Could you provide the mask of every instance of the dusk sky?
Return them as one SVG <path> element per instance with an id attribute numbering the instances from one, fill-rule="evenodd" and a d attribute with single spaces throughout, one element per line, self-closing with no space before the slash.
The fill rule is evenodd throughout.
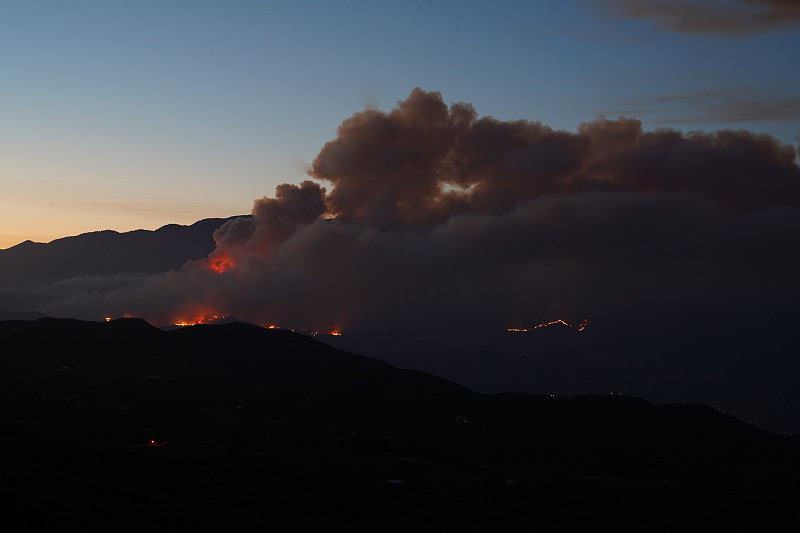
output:
<path id="1" fill-rule="evenodd" d="M 622 115 L 639 119 L 645 131 L 668 127 L 684 132 L 741 129 L 773 134 L 780 142 L 797 147 L 800 124 L 800 12 L 795 2 L 778 0 L 658 1 L 597 0 L 368 2 L 355 0 L 314 2 L 42 1 L 8 0 L 0 6 L 0 117 L 0 249 L 29 239 L 41 242 L 103 228 L 123 231 L 249 213 L 255 199 L 272 195 L 280 183 L 299 184 L 325 143 L 336 137 L 339 123 L 366 107 L 389 111 L 416 88 L 440 92 L 445 103 L 470 102 L 479 117 L 492 116 L 503 121 L 525 119 L 570 132 L 601 115 L 613 120 Z"/>

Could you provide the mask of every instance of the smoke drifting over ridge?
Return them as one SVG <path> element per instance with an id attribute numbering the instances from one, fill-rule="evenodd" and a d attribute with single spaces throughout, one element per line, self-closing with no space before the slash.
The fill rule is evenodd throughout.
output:
<path id="1" fill-rule="evenodd" d="M 56 296 L 50 288 L 36 294 L 41 312 L 85 318 L 135 315 L 160 325 L 226 313 L 265 324 L 321 330 L 394 329 L 409 327 L 517 327 L 559 318 L 611 323 L 643 317 L 650 321 L 696 319 L 718 313 L 793 310 L 800 291 L 795 277 L 800 261 L 800 173 L 794 149 L 769 136 L 743 131 L 683 134 L 673 130 L 643 131 L 640 122 L 632 118 L 600 119 L 580 125 L 577 132 L 557 131 L 539 123 L 522 120 L 507 122 L 479 116 L 469 104 L 446 105 L 440 94 L 416 89 L 392 111 L 365 110 L 344 121 L 310 166 L 308 182 L 278 186 L 275 197 L 255 201 L 252 218 L 231 220 L 214 234 L 217 248 L 207 260 L 188 263 L 180 270 L 150 277 L 78 278 Z"/>

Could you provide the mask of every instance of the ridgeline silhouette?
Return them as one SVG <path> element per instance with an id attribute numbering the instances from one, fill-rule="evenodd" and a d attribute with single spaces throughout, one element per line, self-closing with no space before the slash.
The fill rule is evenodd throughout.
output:
<path id="1" fill-rule="evenodd" d="M 398 369 L 378 360 L 342 352 L 301 334 L 238 323 L 190 326 L 165 332 L 135 318 L 90 323 L 68 319 L 0 322 L 0 388 L 5 516 L 31 524 L 96 529 L 124 521 L 126 526 L 188 529 L 268 525 L 279 530 L 305 527 L 365 531 L 438 530 L 451 527 L 469 531 L 577 528 L 612 520 L 616 527 L 664 530 L 734 527 L 771 529 L 790 522 L 797 527 L 798 439 L 776 436 L 698 404 L 655 405 L 634 397 L 613 393 L 565 397 L 511 393 L 483 395 L 420 371 Z"/>
<path id="2" fill-rule="evenodd" d="M 188 226 L 169 224 L 154 231 L 138 230 L 122 233 L 109 230 L 93 232 L 55 240 L 49 243 L 38 243 L 26 241 L 7 249 L 0 250 L 0 288 L 48 284 L 79 276 L 102 275 L 112 275 L 121 273 L 140 274 L 154 274 L 179 268 L 188 261 L 205 257 L 216 248 L 212 233 L 231 218 L 205 218 Z"/>

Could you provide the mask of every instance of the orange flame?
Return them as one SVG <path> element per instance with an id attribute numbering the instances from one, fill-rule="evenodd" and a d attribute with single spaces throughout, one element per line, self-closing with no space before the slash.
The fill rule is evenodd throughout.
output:
<path id="1" fill-rule="evenodd" d="M 234 268 L 235 264 L 233 260 L 225 252 L 218 257 L 213 258 L 209 257 L 208 265 L 211 270 L 219 274 L 226 272 Z"/>
<path id="2" fill-rule="evenodd" d="M 229 316 L 225 314 L 202 314 L 189 319 L 181 319 L 176 321 L 173 325 L 181 327 L 189 326 L 208 323 Z"/>

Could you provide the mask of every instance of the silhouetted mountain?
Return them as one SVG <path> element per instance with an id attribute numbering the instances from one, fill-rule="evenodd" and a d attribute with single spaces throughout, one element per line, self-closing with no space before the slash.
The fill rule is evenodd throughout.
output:
<path id="1" fill-rule="evenodd" d="M 110 230 L 87 233 L 55 240 L 49 243 L 37 243 L 26 241 L 10 248 L 0 251 L 0 287 L 45 284 L 84 275 L 113 274 L 122 272 L 142 274 L 162 272 L 178 268 L 187 261 L 207 256 L 216 247 L 211 235 L 228 219 L 212 218 L 201 220 L 189 226 L 170 224 L 153 231 L 139 230 L 122 233 Z"/>
<path id="2" fill-rule="evenodd" d="M 655 405 L 635 397 L 612 393 L 567 397 L 513 393 L 483 395 L 423 372 L 398 369 L 375 359 L 343 352 L 301 334 L 238 323 L 192 326 L 165 332 L 135 318 L 100 323 L 61 319 L 0 322 L 0 425 L 4 433 L 0 451 L 7 517 L 24 518 L 28 524 L 68 525 L 80 529 L 99 529 L 123 519 L 129 528 L 191 529 L 245 528 L 268 524 L 274 529 L 389 530 L 561 530 L 613 522 L 617 530 L 767 529 L 799 521 L 793 507 L 800 493 L 797 439 L 772 435 L 700 404 Z"/>

